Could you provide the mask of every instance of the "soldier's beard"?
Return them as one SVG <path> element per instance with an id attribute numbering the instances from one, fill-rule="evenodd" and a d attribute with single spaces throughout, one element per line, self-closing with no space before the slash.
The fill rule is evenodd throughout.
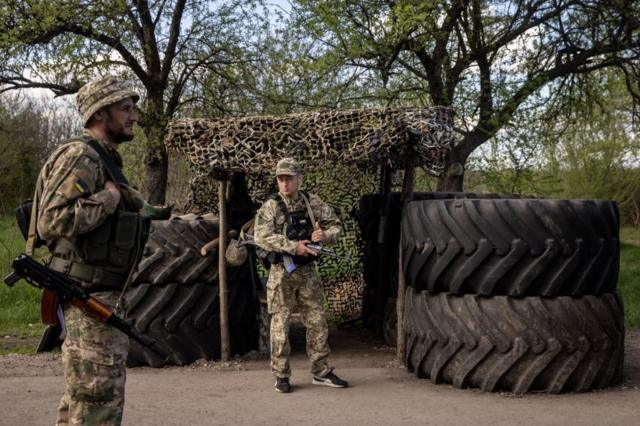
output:
<path id="1" fill-rule="evenodd" d="M 106 135 L 110 141 L 116 144 L 120 144 L 124 142 L 131 141 L 134 137 L 133 133 L 125 133 L 120 127 L 115 125 L 109 114 L 109 120 L 107 124 L 106 131 Z"/>
<path id="2" fill-rule="evenodd" d="M 134 137 L 133 134 L 125 134 L 125 133 L 108 130 L 107 135 L 110 141 L 114 143 L 119 144 L 133 140 Z"/>

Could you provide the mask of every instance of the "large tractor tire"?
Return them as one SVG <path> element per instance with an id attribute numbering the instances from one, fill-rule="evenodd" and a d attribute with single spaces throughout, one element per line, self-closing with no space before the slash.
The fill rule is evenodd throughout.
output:
<path id="1" fill-rule="evenodd" d="M 137 331 L 155 340 L 160 348 L 169 355 L 169 360 L 164 360 L 131 339 L 127 365 L 132 366 L 147 365 L 158 367 L 168 364 L 183 365 L 191 363 L 199 359 L 215 359 L 221 357 L 218 283 L 215 283 L 198 283 L 183 285 L 174 283 L 161 285 L 143 284 L 132 287 L 125 295 L 128 307 L 127 319 Z M 246 271 L 234 271 L 230 267 L 229 306 L 229 332 L 231 339 L 231 355 L 242 354 L 257 348 L 257 334 L 255 318 L 255 308 Z"/>
<path id="2" fill-rule="evenodd" d="M 166 361 L 131 339 L 127 364 L 131 366 L 146 365 L 157 367 L 167 364 L 184 365 L 201 358 L 210 359 L 220 358 L 220 340 L 218 261 L 217 253 L 203 258 L 199 253 L 199 248 L 217 236 L 217 220 L 183 220 L 158 221 L 152 223 L 151 236 L 145 250 L 136 279 L 125 294 L 128 309 L 127 320 L 141 333 L 155 340 L 160 348 L 170 356 Z M 227 269 L 229 320 L 231 354 L 241 354 L 257 347 L 257 337 L 254 293 L 250 264 L 246 263 L 238 267 Z"/>
<path id="3" fill-rule="evenodd" d="M 379 334 L 385 335 L 386 320 L 385 305 L 387 298 L 395 298 L 397 294 L 397 282 L 399 246 L 401 229 L 402 203 L 400 193 L 394 192 L 385 197 L 379 194 L 370 194 L 363 196 L 360 200 L 358 209 L 354 213 L 359 225 L 361 238 L 363 242 L 363 266 L 365 283 L 362 314 L 365 327 L 372 329 Z M 453 199 L 476 198 L 487 199 L 511 197 L 514 196 L 493 193 L 435 192 L 417 192 L 412 194 L 412 200 L 428 201 Z M 384 239 L 379 233 L 384 232 Z"/>
<path id="4" fill-rule="evenodd" d="M 145 246 L 143 256 L 138 266 L 134 279 L 134 283 L 157 284 L 175 283 L 184 284 L 190 284 L 198 282 L 213 282 L 217 280 L 218 262 L 218 255 L 202 257 L 199 252 L 200 248 L 209 242 L 218 237 L 218 220 L 187 220 L 173 219 L 162 221 L 153 221 L 148 240 Z"/>
<path id="5" fill-rule="evenodd" d="M 177 365 L 184 365 L 201 358 L 211 359 L 220 355 L 219 302 L 217 285 L 201 283 L 182 285 L 173 283 L 162 285 L 142 284 L 134 287 L 125 294 L 129 310 L 128 319 L 140 333 L 155 340 L 159 348 L 169 355 L 169 360 L 164 360 L 131 339 L 127 366 L 148 365 L 158 367 L 165 365 L 165 361 Z"/>
<path id="6" fill-rule="evenodd" d="M 541 391 L 550 393 L 577 392 L 607 387 L 621 382 L 624 351 L 624 334 L 623 309 L 620 297 L 615 292 L 596 296 L 543 298 L 539 297 L 516 298 L 504 296 L 485 297 L 476 295 L 434 294 L 409 288 L 406 294 L 405 326 L 407 335 L 406 367 L 419 378 L 429 378 L 435 383 L 449 383 L 458 388 L 474 387 L 487 391 L 507 391 L 519 394 L 531 391 Z"/>
<path id="7" fill-rule="evenodd" d="M 619 264 L 618 211 L 614 201 L 523 199 L 458 199 L 410 202 L 402 223 L 402 245 L 405 275 L 408 286 L 437 293 L 522 296 L 593 295 L 613 292 L 616 288 Z"/>

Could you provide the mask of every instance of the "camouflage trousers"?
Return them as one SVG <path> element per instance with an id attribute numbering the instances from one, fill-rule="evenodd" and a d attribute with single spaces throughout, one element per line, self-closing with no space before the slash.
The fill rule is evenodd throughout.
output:
<path id="1" fill-rule="evenodd" d="M 271 368 L 275 377 L 289 377 L 291 373 L 289 362 L 290 349 L 289 334 L 290 319 L 293 309 L 297 305 L 306 329 L 306 346 L 307 354 L 311 362 L 311 373 L 322 377 L 333 370 L 328 364 L 330 349 L 327 342 L 328 338 L 328 327 L 323 306 L 323 290 L 313 266 L 309 265 L 299 268 L 291 274 L 287 273 L 281 264 L 271 266 L 267 287 L 268 311 L 271 315 L 270 334 L 271 358 Z"/>
<path id="2" fill-rule="evenodd" d="M 70 306 L 64 312 L 67 334 L 62 349 L 62 356 L 66 385 L 65 391 L 58 408 L 57 425 L 120 425 L 122 421 L 126 372 L 126 361 L 129 344 L 128 338 L 124 333 L 89 316 L 78 308 Z M 115 306 L 119 293 L 111 292 L 107 293 L 95 293 L 94 297 L 111 306 Z"/>

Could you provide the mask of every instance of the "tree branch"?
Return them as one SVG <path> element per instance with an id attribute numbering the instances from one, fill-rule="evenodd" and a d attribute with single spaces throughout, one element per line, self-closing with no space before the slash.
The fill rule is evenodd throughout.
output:
<path id="1" fill-rule="evenodd" d="M 167 82 L 171 66 L 176 54 L 176 47 L 178 42 L 180 31 L 182 18 L 186 1 L 187 0 L 179 0 L 176 4 L 172 17 L 172 20 L 170 26 L 170 32 L 168 44 L 165 51 L 162 66 L 161 83 L 164 87 Z"/>
<path id="2" fill-rule="evenodd" d="M 142 39 L 140 40 L 143 50 L 145 59 L 149 72 L 149 77 L 146 81 L 148 91 L 155 94 L 159 89 L 161 66 L 158 48 L 155 33 L 155 26 L 149 8 L 147 0 L 136 0 L 139 15 L 142 29 Z"/>
<path id="3" fill-rule="evenodd" d="M 83 26 L 77 23 L 67 22 L 53 28 L 40 36 L 34 37 L 25 42 L 31 44 L 45 43 L 59 35 L 66 33 L 71 33 L 76 35 L 80 35 L 108 46 L 117 51 L 123 58 L 138 78 L 144 82 L 148 78 L 147 74 L 133 55 L 118 39 L 94 31 L 92 27 L 87 26 Z"/>

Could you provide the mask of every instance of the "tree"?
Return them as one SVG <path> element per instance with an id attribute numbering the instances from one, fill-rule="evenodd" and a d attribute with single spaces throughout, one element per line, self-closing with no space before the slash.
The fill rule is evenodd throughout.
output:
<path id="1" fill-rule="evenodd" d="M 567 93 L 549 108 L 547 122 L 551 139 L 542 142 L 546 145 L 545 166 L 559 179 L 547 186 L 547 190 L 563 197 L 572 198 L 612 199 L 618 202 L 622 221 L 633 221 L 640 202 L 640 163 L 640 138 L 638 134 L 638 124 L 633 115 L 633 105 L 626 89 L 625 76 L 610 70 L 601 70 L 580 78 L 575 90 Z"/>
<path id="2" fill-rule="evenodd" d="M 444 176 L 439 180 L 439 190 L 461 190 L 465 164 L 471 153 L 510 123 L 515 112 L 532 95 L 554 96 L 571 82 L 571 77 L 604 68 L 616 67 L 624 73 L 629 91 L 640 99 L 638 87 L 640 44 L 639 2 L 620 0 L 377 0 L 300 0 L 293 10 L 300 25 L 308 29 L 324 45 L 314 51 L 318 59 L 336 65 L 356 68 L 378 78 L 385 86 L 399 79 L 416 84 L 403 84 L 404 90 L 421 91 L 427 94 L 425 103 L 452 106 L 458 112 L 461 123 L 459 139 L 455 145 Z"/>
<path id="3" fill-rule="evenodd" d="M 39 167 L 57 144 L 71 136 L 79 120 L 65 108 L 50 109 L 47 102 L 15 94 L 14 96 L 0 96 L 0 151 L 2 155 L 0 159 L 0 215 L 8 214 L 19 203 L 28 198 L 32 198 Z"/>
<path id="4" fill-rule="evenodd" d="M 142 103 L 141 126 L 146 137 L 146 186 L 150 202 L 164 203 L 167 180 L 167 153 L 163 143 L 163 135 L 166 124 L 184 104 L 193 101 L 189 95 L 196 90 L 201 72 L 232 67 L 239 62 L 245 61 L 254 32 L 260 30 L 260 26 L 253 24 L 256 2 L 238 0 L 223 2 L 196 0 L 151 1 L 143 0 L 116 0 L 101 2 L 86 0 L 55 1 L 51 0 L 9 0 L 0 4 L 0 56 L 0 93 L 10 90 L 30 88 L 44 88 L 52 90 L 57 96 L 75 93 L 82 84 L 98 75 L 116 72 L 126 78 L 135 78 L 146 94 Z"/>

